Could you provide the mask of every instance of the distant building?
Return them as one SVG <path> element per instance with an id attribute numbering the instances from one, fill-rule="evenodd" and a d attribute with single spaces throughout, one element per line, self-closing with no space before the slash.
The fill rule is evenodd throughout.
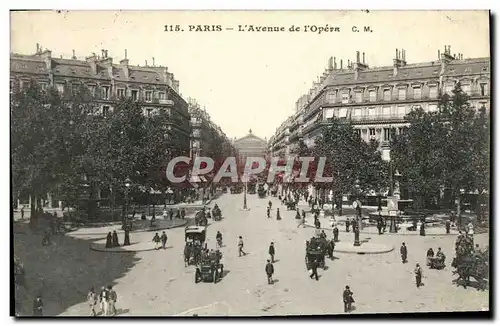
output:
<path id="1" fill-rule="evenodd" d="M 241 138 L 235 140 L 233 144 L 238 153 L 238 161 L 241 166 L 244 166 L 247 157 L 260 157 L 267 158 L 268 150 L 268 143 L 266 139 L 262 139 L 253 134 L 250 128 L 248 135 Z"/>
<path id="2" fill-rule="evenodd" d="M 222 130 L 221 128 L 212 121 L 210 116 L 205 109 L 202 109 L 196 100 L 189 98 L 188 101 L 192 132 L 191 139 L 191 157 L 202 156 L 208 156 L 213 159 L 224 158 L 233 154 L 234 154 L 234 149 L 231 141 Z"/>

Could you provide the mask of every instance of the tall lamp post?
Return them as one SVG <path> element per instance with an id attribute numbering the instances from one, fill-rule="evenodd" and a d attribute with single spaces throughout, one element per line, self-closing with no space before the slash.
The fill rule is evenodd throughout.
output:
<path id="1" fill-rule="evenodd" d="M 245 176 L 244 196 L 244 198 L 243 209 L 245 210 L 249 209 L 247 207 L 247 180 Z"/>
<path id="2" fill-rule="evenodd" d="M 126 191 L 125 192 L 125 201 L 126 199 L 125 206 L 125 218 L 123 222 L 124 226 L 125 224 L 125 223 L 128 219 L 128 214 L 129 196 L 129 189 L 131 185 L 131 183 L 130 179 L 127 178 L 125 182 Z"/>

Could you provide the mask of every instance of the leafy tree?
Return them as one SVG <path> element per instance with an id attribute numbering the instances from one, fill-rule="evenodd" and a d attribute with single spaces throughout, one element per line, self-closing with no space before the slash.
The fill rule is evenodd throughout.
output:
<path id="1" fill-rule="evenodd" d="M 397 168 L 402 174 L 404 184 L 417 200 L 417 204 L 421 207 L 440 196 L 440 188 L 444 187 L 450 190 L 457 203 L 457 212 L 460 217 L 460 193 L 465 192 L 478 191 L 482 193 L 488 190 L 489 178 L 489 116 L 485 109 L 476 110 L 470 105 L 469 98 L 461 89 L 461 85 L 457 83 L 450 97 L 447 93 L 440 96 L 438 112 L 425 112 L 421 109 L 414 110 L 407 116 L 410 126 L 406 132 L 400 135 L 393 141 L 391 155 Z"/>
<path id="2" fill-rule="evenodd" d="M 85 94 L 78 91 L 74 93 L 66 91 L 67 95 L 62 96 L 54 89 L 43 91 L 35 81 L 31 81 L 26 89 L 20 89 L 19 84 L 14 87 L 11 99 L 11 126 L 13 183 L 16 190 L 30 193 L 33 199 L 32 209 L 32 216 L 36 216 L 35 209 L 41 206 L 42 195 L 48 192 L 56 192 L 61 183 L 71 171 L 71 165 L 67 162 L 72 162 L 83 154 L 85 144 L 82 140 L 81 136 L 84 129 L 86 117 L 94 112 L 95 106 L 89 102 Z"/>

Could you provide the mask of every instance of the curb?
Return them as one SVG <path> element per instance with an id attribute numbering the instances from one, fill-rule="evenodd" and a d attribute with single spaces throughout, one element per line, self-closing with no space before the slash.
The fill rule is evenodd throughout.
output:
<path id="1" fill-rule="evenodd" d="M 165 230 L 170 229 L 177 228 L 185 226 L 188 222 L 187 218 L 181 223 L 179 224 L 174 226 L 162 227 L 157 227 L 150 229 L 145 230 L 145 229 L 133 231 L 129 232 L 131 233 L 135 233 L 152 232 Z M 100 235 L 106 235 L 109 233 L 107 232 L 93 232 L 91 233 L 76 233 L 70 234 L 66 233 L 66 235 L 70 236 L 74 235 L 78 236 L 79 235 L 87 235 L 91 236 Z M 124 233 L 122 232 L 124 231 L 120 229 L 121 232 L 118 233 Z"/>
<path id="2" fill-rule="evenodd" d="M 334 250 L 334 252 L 348 254 L 357 254 L 366 255 L 383 254 L 391 252 L 395 249 L 394 246 L 388 249 L 377 251 L 372 252 L 354 251 L 338 250 Z"/>
<path id="3" fill-rule="evenodd" d="M 125 253 L 134 253 L 141 252 L 154 251 L 158 249 L 152 248 L 145 249 L 131 250 L 125 250 L 121 249 L 124 247 L 114 248 L 98 248 L 93 246 L 93 244 L 90 245 L 90 250 L 98 252 L 113 253 L 120 253 L 118 254 Z"/>
<path id="4" fill-rule="evenodd" d="M 420 236 L 419 232 L 418 234 L 413 233 L 409 234 L 405 233 L 394 233 L 386 232 L 382 234 L 384 235 L 399 236 Z M 440 233 L 436 234 L 427 234 L 424 236 L 458 236 L 458 233 L 452 233 L 448 234 L 444 233 Z M 379 234 L 375 232 L 360 231 L 360 234 L 377 235 Z M 325 228 L 321 227 L 320 230 L 330 231 L 334 231 L 333 230 L 332 228 Z M 315 226 L 306 223 L 305 226 L 311 228 L 315 228 Z M 346 233 L 353 233 L 351 232 L 345 232 L 345 230 L 340 230 L 339 228 L 339 232 Z M 482 234 L 480 233 L 474 233 L 477 234 Z M 487 232 L 483 232 L 481 233 L 485 233 Z"/>

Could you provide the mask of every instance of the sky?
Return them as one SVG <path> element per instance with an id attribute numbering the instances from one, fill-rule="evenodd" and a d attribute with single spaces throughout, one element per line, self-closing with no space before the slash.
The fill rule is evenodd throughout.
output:
<path id="1" fill-rule="evenodd" d="M 269 138 L 287 117 L 295 113 L 295 102 L 311 88 L 312 84 L 324 71 L 331 56 L 336 56 L 337 63 L 355 59 L 357 51 L 366 52 L 366 63 L 372 67 L 392 65 L 396 48 L 405 49 L 407 63 L 437 60 L 437 50 L 444 51 L 444 45 L 451 45 L 451 53 L 463 53 L 464 58 L 488 57 L 490 52 L 489 37 L 489 16 L 487 11 L 355 11 L 63 11 L 59 13 L 50 11 L 11 12 L 11 52 L 28 54 L 36 52 L 36 42 L 51 50 L 54 57 L 71 58 L 73 49 L 80 60 L 94 52 L 98 54 L 105 48 L 116 63 L 124 57 L 125 48 L 131 65 L 151 65 L 154 57 L 156 65 L 167 66 L 180 82 L 180 92 L 184 98 L 195 98 L 229 137 L 244 137 L 250 128 L 256 136 Z M 264 32 L 238 31 L 238 25 L 284 27 L 285 32 Z M 304 32 L 304 25 L 320 27 L 339 27 L 339 32 Z M 191 25 L 221 25 L 222 31 L 189 31 Z M 183 31 L 165 31 L 165 25 L 179 25 Z M 291 26 L 300 27 L 301 31 L 289 32 Z M 364 32 L 363 26 L 370 26 L 371 32 Z M 352 32 L 354 25 L 360 32 Z"/>

